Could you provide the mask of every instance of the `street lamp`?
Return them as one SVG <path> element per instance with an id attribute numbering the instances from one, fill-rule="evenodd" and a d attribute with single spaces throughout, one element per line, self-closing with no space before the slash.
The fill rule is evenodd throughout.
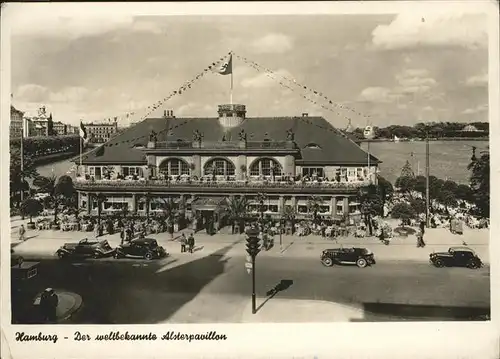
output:
<path id="1" fill-rule="evenodd" d="M 260 251 L 260 247 L 259 230 L 255 228 L 251 228 L 246 231 L 247 236 L 246 250 L 250 257 L 250 261 L 247 260 L 245 266 L 247 269 L 247 271 L 252 273 L 252 314 L 256 314 L 256 304 L 255 281 L 255 259 L 257 255 Z"/>

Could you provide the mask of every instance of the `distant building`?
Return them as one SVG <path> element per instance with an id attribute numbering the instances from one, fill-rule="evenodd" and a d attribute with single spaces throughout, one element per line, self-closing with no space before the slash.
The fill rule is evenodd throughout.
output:
<path id="1" fill-rule="evenodd" d="M 67 128 L 69 126 L 59 121 L 58 122 L 54 122 L 53 125 L 54 134 L 57 135 L 66 135 L 67 133 Z"/>
<path id="2" fill-rule="evenodd" d="M 118 131 L 118 127 L 117 120 L 115 117 L 114 121 L 108 120 L 107 122 L 97 123 L 90 123 L 84 124 L 86 129 L 88 138 L 89 138 L 89 142 L 96 143 L 102 143 L 106 142 L 112 138 Z"/>
<path id="3" fill-rule="evenodd" d="M 21 137 L 23 130 L 23 120 L 24 112 L 21 111 L 16 109 L 15 107 L 11 106 L 11 110 L 10 129 L 10 137 L 13 138 L 17 138 Z"/>
<path id="4" fill-rule="evenodd" d="M 70 125 L 66 125 L 66 131 L 68 135 L 78 135 L 79 133 L 79 127 L 77 126 Z"/>
<path id="5" fill-rule="evenodd" d="M 469 125 L 465 126 L 462 130 L 464 132 L 483 132 L 479 130 L 475 127 L 476 126 L 471 125 Z"/>
<path id="6" fill-rule="evenodd" d="M 30 118 L 29 119 L 33 125 L 33 133 L 30 133 L 30 136 L 48 136 L 52 135 L 54 130 L 53 125 L 52 114 L 47 116 L 46 107 L 42 106 L 38 111 L 38 115 Z"/>

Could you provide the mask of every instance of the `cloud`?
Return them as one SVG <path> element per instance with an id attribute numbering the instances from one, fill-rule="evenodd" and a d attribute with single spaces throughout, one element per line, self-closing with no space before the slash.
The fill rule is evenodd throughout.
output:
<path id="1" fill-rule="evenodd" d="M 285 35 L 281 34 L 269 34 L 254 41 L 251 46 L 255 52 L 260 53 L 285 53 L 293 48 L 293 40 L 289 37 Z"/>
<path id="2" fill-rule="evenodd" d="M 395 19 L 388 25 L 379 25 L 372 31 L 372 43 L 376 48 L 383 49 L 398 49 L 425 46 L 457 46 L 470 48 L 487 47 L 488 43 L 488 23 L 486 15 L 475 14 L 453 13 L 452 14 L 446 6 L 446 12 L 442 11 L 434 11 L 431 13 L 406 12 L 397 15 Z"/>
<path id="3" fill-rule="evenodd" d="M 277 75 L 265 73 L 260 73 L 255 76 L 247 78 L 241 81 L 241 86 L 248 88 L 266 88 L 271 86 L 276 85 L 280 86 L 278 82 L 284 76 L 289 78 L 293 78 L 289 71 L 284 69 L 281 69 L 273 73 Z"/>
<path id="4" fill-rule="evenodd" d="M 467 79 L 465 85 L 471 87 L 487 87 L 489 79 L 488 78 L 488 74 L 484 74 L 482 75 L 472 76 Z"/>
<path id="5" fill-rule="evenodd" d="M 393 92 L 401 94 L 407 94 L 420 93 L 425 92 L 437 86 L 437 81 L 433 78 L 429 76 L 428 70 L 424 69 L 406 69 L 395 75 L 398 85 L 393 91 Z"/>
<path id="6" fill-rule="evenodd" d="M 93 11 L 75 14 L 74 11 L 69 12 L 63 11 L 52 11 L 52 7 L 41 6 L 36 10 L 18 11 L 11 14 L 10 21 L 12 28 L 12 34 L 22 36 L 53 37 L 74 39 L 81 37 L 93 36 L 121 29 L 130 31 L 156 33 L 161 33 L 162 29 L 156 23 L 133 17 L 120 14 L 116 14 L 112 16 Z"/>
<path id="7" fill-rule="evenodd" d="M 53 92 L 46 87 L 35 84 L 26 84 L 18 87 L 15 96 L 18 100 L 29 102 L 42 103 L 46 102 L 51 103 L 79 103 L 88 100 L 90 93 L 85 87 L 67 87 L 57 92 Z"/>
<path id="8" fill-rule="evenodd" d="M 363 89 L 359 96 L 359 100 L 364 101 L 371 102 L 386 103 L 391 102 L 393 98 L 391 90 L 389 88 L 381 87 L 370 87 Z"/>
<path id="9" fill-rule="evenodd" d="M 488 104 L 487 104 L 478 105 L 478 106 L 474 108 L 469 108 L 463 111 L 462 110 L 462 114 L 468 115 L 475 114 L 487 111 L 488 109 Z"/>

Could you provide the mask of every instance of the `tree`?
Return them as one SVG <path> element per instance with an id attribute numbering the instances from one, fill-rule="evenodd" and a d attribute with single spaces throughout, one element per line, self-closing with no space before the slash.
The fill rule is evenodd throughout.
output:
<path id="1" fill-rule="evenodd" d="M 458 188 L 458 184 L 455 182 L 450 180 L 446 180 L 443 184 L 442 186 L 442 190 L 449 191 L 453 193 L 456 193 Z"/>
<path id="2" fill-rule="evenodd" d="M 162 198 L 161 207 L 162 210 L 169 224 L 173 224 L 174 220 L 177 215 L 177 205 L 173 199 L 171 198 Z"/>
<path id="3" fill-rule="evenodd" d="M 469 185 L 461 184 L 459 186 L 458 184 L 456 191 L 455 189 L 455 194 L 459 200 L 460 199 L 466 201 L 472 201 L 472 191 Z"/>
<path id="4" fill-rule="evenodd" d="M 407 195 L 411 198 L 413 198 L 412 193 L 415 189 L 415 186 L 417 182 L 416 178 L 412 177 L 404 176 L 406 177 L 398 177 L 395 182 L 395 185 L 402 193 Z"/>
<path id="5" fill-rule="evenodd" d="M 259 206 L 260 218 L 262 222 L 264 218 L 264 203 L 267 199 L 267 195 L 263 193 L 258 193 L 256 197 L 256 199 L 259 203 Z"/>
<path id="6" fill-rule="evenodd" d="M 382 202 L 382 208 L 386 201 L 386 200 L 392 198 L 394 191 L 393 185 L 392 185 L 390 181 L 386 180 L 383 176 L 378 175 L 377 183 L 378 191 L 380 198 Z"/>
<path id="7" fill-rule="evenodd" d="M 470 184 L 474 201 L 479 211 L 482 216 L 489 217 L 490 213 L 490 157 L 489 152 L 485 152 L 478 158 L 473 158 L 467 169 L 471 171 Z"/>
<path id="8" fill-rule="evenodd" d="M 102 206 L 105 201 L 106 203 L 107 197 L 102 193 L 100 193 L 95 197 L 97 202 L 98 220 L 98 225 L 100 225 L 101 216 L 102 210 Z"/>
<path id="9" fill-rule="evenodd" d="M 151 200 L 156 196 L 154 196 L 149 192 L 147 192 L 140 196 L 145 200 L 145 206 L 146 216 L 147 220 L 149 220 L 150 212 L 150 206 Z"/>
<path id="10" fill-rule="evenodd" d="M 360 209 L 363 216 L 366 224 L 368 228 L 370 236 L 373 235 L 372 221 L 372 217 L 379 215 L 383 213 L 383 207 L 384 203 L 382 197 L 383 195 L 380 190 L 380 187 L 373 185 L 369 185 L 359 190 L 357 197 L 361 205 Z"/>
<path id="11" fill-rule="evenodd" d="M 295 223 L 296 214 L 296 209 L 292 206 L 291 206 L 288 205 L 283 208 L 282 216 L 283 220 L 287 222 L 287 223 L 291 228 L 293 234 Z"/>
<path id="12" fill-rule="evenodd" d="M 415 176 L 414 172 L 411 165 L 408 159 L 402 169 L 400 178 L 401 177 L 407 177 L 414 178 Z"/>
<path id="13" fill-rule="evenodd" d="M 391 214 L 393 218 L 400 219 L 402 220 L 403 226 L 416 216 L 414 215 L 416 215 L 415 211 L 410 204 L 404 202 L 400 202 L 400 203 L 395 204 L 392 210 Z"/>
<path id="14" fill-rule="evenodd" d="M 440 203 L 444 205 L 447 212 L 448 212 L 448 207 L 453 207 L 457 205 L 457 201 L 456 197 L 454 193 L 448 190 L 443 190 L 441 191 L 440 191 L 437 197 L 437 199 Z"/>
<path id="15" fill-rule="evenodd" d="M 426 202 L 425 200 L 420 198 L 418 198 L 410 200 L 410 205 L 413 209 L 414 211 L 417 215 L 426 213 Z"/>
<path id="16" fill-rule="evenodd" d="M 57 177 L 54 175 L 52 175 L 47 177 L 43 176 L 39 176 L 34 179 L 33 184 L 36 186 L 42 191 L 49 194 L 49 197 L 46 198 L 45 203 L 48 206 L 54 208 L 54 219 L 53 221 L 56 225 L 58 221 L 58 214 L 59 206 L 63 199 L 62 195 L 58 192 L 57 187 Z"/>
<path id="17" fill-rule="evenodd" d="M 29 189 L 29 186 L 27 182 L 22 179 L 36 178 L 38 174 L 32 156 L 25 152 L 23 157 L 23 171 L 21 171 L 21 153 L 19 148 L 15 148 L 11 147 L 10 152 L 10 189 L 11 195 L 15 196 L 18 192 Z"/>
<path id="18" fill-rule="evenodd" d="M 226 203 L 228 207 L 229 218 L 232 222 L 232 231 L 234 234 L 234 228 L 238 225 L 240 232 L 243 230 L 243 226 L 242 221 L 246 216 L 248 207 L 248 203 L 247 199 L 243 196 L 233 196 L 226 199 Z"/>
<path id="19" fill-rule="evenodd" d="M 313 214 L 313 223 L 318 225 L 319 221 L 319 214 L 321 207 L 322 203 L 324 202 L 322 197 L 313 195 L 309 197 L 307 202 L 308 212 Z"/>
<path id="20" fill-rule="evenodd" d="M 20 209 L 22 214 L 25 216 L 29 216 L 30 220 L 29 223 L 33 225 L 33 222 L 32 217 L 37 216 L 42 212 L 43 208 L 42 204 L 37 200 L 32 198 L 28 198 L 22 202 Z"/>

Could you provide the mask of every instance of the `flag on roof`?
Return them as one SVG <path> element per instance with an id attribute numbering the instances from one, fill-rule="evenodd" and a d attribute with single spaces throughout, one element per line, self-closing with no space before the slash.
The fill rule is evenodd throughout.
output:
<path id="1" fill-rule="evenodd" d="M 232 53 L 227 60 L 223 62 L 217 67 L 214 69 L 214 73 L 215 72 L 222 75 L 227 75 L 232 73 Z"/>
<path id="2" fill-rule="evenodd" d="M 85 127 L 82 122 L 80 122 L 80 126 L 79 131 L 80 137 L 84 139 L 85 141 L 87 138 L 87 132 L 85 128 Z"/>

